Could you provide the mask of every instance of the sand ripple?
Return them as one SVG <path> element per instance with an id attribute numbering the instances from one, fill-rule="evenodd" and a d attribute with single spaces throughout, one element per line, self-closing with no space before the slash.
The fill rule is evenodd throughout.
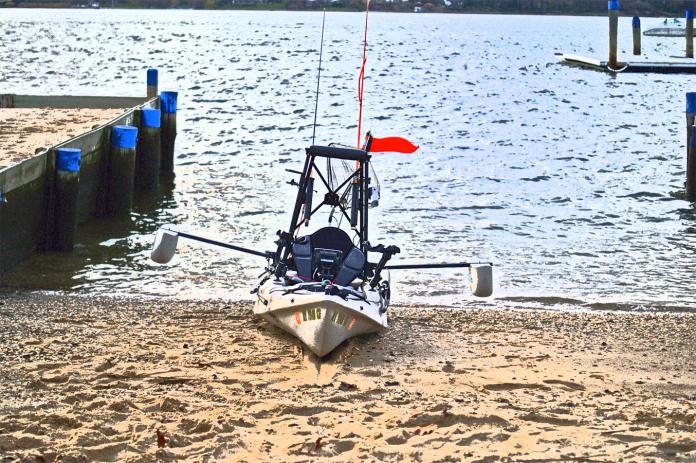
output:
<path id="1" fill-rule="evenodd" d="M 345 345 L 323 363 L 303 352 L 293 339 L 264 322 L 251 318 L 249 306 L 220 302 L 182 302 L 30 296 L 16 296 L 0 303 L 3 379 L 0 391 L 0 461 L 317 461 L 603 461 L 692 461 L 696 456 L 696 368 L 694 346 L 696 319 L 693 315 L 564 314 L 555 312 L 416 310 L 397 308 L 392 315 L 392 328 L 383 335 L 368 336 Z"/>

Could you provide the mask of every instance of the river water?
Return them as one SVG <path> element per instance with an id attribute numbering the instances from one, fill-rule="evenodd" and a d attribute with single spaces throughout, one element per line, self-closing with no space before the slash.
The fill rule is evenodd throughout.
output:
<path id="1" fill-rule="evenodd" d="M 537 307 L 696 310 L 696 208 L 678 197 L 685 177 L 684 92 L 696 89 L 692 76 L 608 75 L 557 65 L 553 52 L 570 52 L 603 58 L 607 47 L 607 18 L 373 13 L 370 18 L 364 121 L 375 136 L 403 135 L 422 147 L 415 155 L 379 154 L 373 158 L 382 186 L 381 206 L 371 210 L 371 241 L 401 246 L 401 262 L 478 260 L 495 262 L 496 296 L 481 303 L 468 294 L 465 271 L 392 272 L 395 303 L 456 305 L 495 304 Z M 185 229 L 262 250 L 272 249 L 276 230 L 288 225 L 294 192 L 287 169 L 301 169 L 304 148 L 310 144 L 322 13 L 268 12 L 56 10 L 5 10 L 0 10 L 0 93 L 142 95 L 145 90 L 145 69 L 160 69 L 160 88 L 180 91 L 175 185 L 153 204 L 141 204 L 128 221 L 99 221 L 83 227 L 75 255 L 37 255 L 3 280 L 5 287 L 124 295 L 246 299 L 264 265 L 257 258 L 186 243 L 168 267 L 149 263 L 147 253 L 158 225 L 173 222 Z M 358 106 L 356 84 L 362 50 L 363 14 L 327 13 L 317 143 L 355 143 Z M 683 53 L 683 39 L 643 37 L 644 59 L 660 60 Z M 620 56 L 630 54 L 630 18 L 621 18 Z M 644 28 L 660 25 L 658 19 L 644 19 Z"/>

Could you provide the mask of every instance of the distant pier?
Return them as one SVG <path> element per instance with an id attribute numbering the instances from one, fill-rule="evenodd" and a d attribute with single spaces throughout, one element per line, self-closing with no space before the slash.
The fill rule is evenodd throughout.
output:
<path id="1" fill-rule="evenodd" d="M 675 62 L 623 61 L 618 60 L 618 34 L 619 0 L 608 0 L 609 33 L 609 48 L 607 61 L 575 54 L 561 53 L 556 53 L 557 59 L 564 64 L 581 67 L 593 70 L 611 73 L 647 73 L 670 74 L 696 74 L 696 61 Z M 678 36 L 685 36 L 685 50 L 683 58 L 693 59 L 694 55 L 693 46 L 694 15 L 692 10 L 687 9 L 685 13 L 686 25 L 685 29 L 677 28 L 662 28 L 646 31 L 645 35 L 672 34 L 681 31 Z M 640 18 L 634 17 L 632 22 L 633 36 L 633 55 L 641 55 L 640 30 Z"/>
<path id="2" fill-rule="evenodd" d="M 555 57 L 565 64 L 611 73 L 648 73 L 671 74 L 696 74 L 696 62 L 643 62 L 639 61 L 631 62 L 617 62 L 616 67 L 610 66 L 608 61 L 606 61 L 574 54 L 557 53 Z"/>

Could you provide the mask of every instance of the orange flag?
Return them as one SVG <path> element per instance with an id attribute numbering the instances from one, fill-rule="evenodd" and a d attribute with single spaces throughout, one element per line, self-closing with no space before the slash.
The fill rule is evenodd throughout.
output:
<path id="1" fill-rule="evenodd" d="M 414 145 L 409 141 L 404 138 L 398 137 L 394 137 L 378 138 L 372 137 L 369 148 L 369 152 L 394 152 L 410 154 L 416 151 L 420 147 L 415 145 Z"/>

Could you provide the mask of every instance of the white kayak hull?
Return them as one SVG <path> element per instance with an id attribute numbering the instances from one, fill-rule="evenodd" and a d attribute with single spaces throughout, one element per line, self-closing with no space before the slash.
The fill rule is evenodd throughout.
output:
<path id="1" fill-rule="evenodd" d="M 259 288 L 257 301 L 254 307 L 254 313 L 297 338 L 311 351 L 319 357 L 325 356 L 347 339 L 364 334 L 382 331 L 388 326 L 386 307 L 387 302 L 380 298 L 379 293 L 365 286 L 366 301 L 352 296 L 345 298 L 339 296 L 306 290 L 287 292 L 289 286 L 284 286 L 282 282 L 269 280 Z"/>

